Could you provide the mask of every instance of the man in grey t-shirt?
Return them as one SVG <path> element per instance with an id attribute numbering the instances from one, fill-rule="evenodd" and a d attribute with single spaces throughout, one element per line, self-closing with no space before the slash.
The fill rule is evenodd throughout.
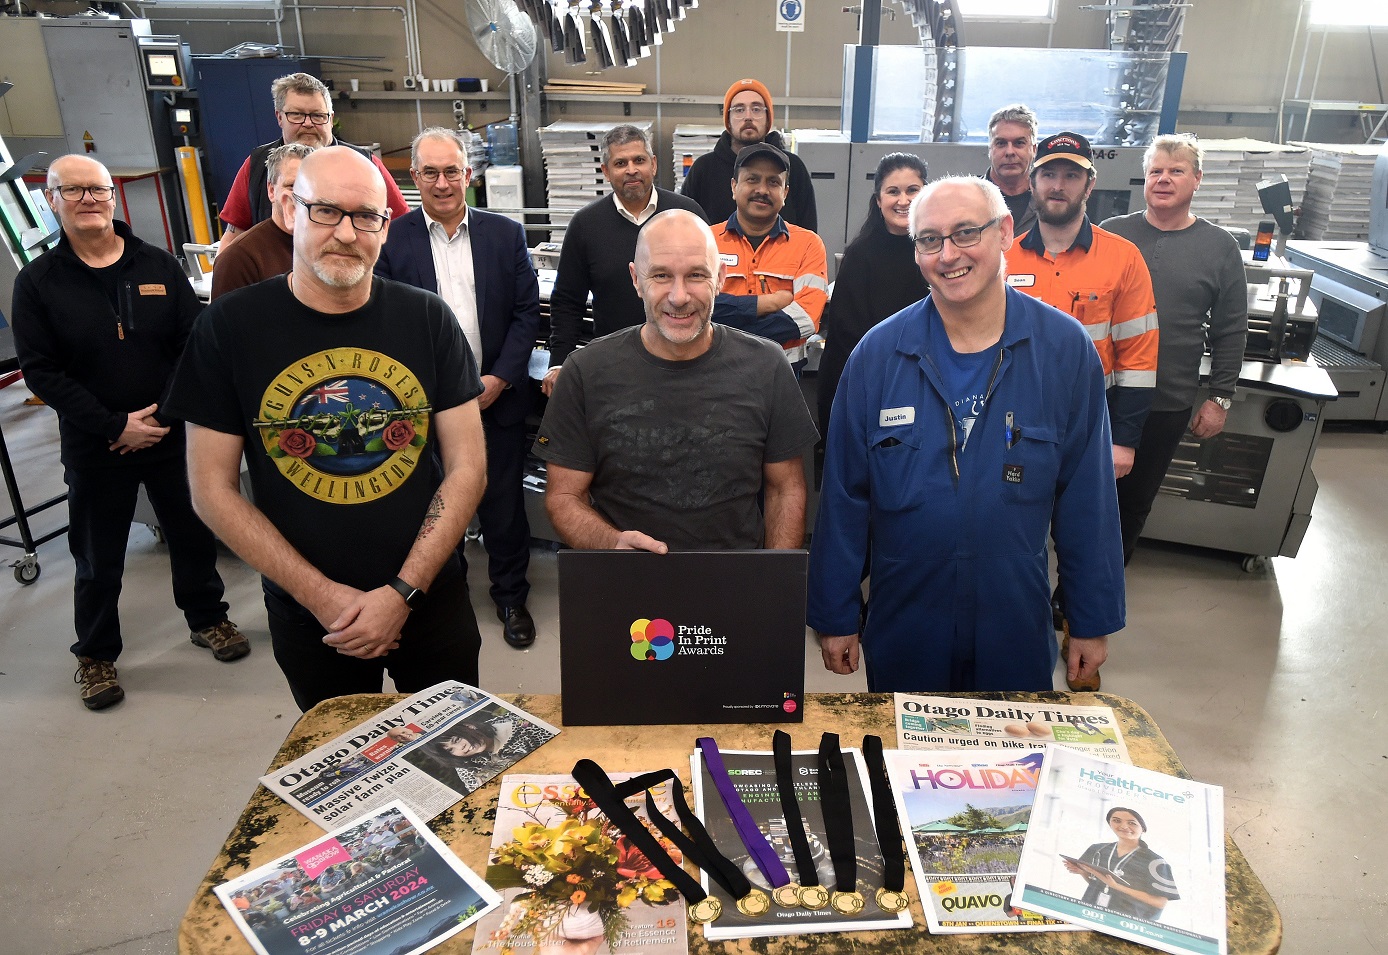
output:
<path id="1" fill-rule="evenodd" d="M 641 549 L 658 552 L 694 549 L 798 548 L 803 543 L 806 495 L 802 457 L 818 436 L 794 376 L 775 344 L 711 322 L 712 307 L 724 275 L 710 227 L 692 213 L 673 209 L 654 216 L 640 234 L 630 271 L 646 312 L 646 323 L 601 338 L 569 357 L 549 403 L 534 449 L 548 464 L 546 510 L 567 545 L 587 549 Z"/>
<path id="2" fill-rule="evenodd" d="M 1155 394 L 1131 471 L 1117 481 L 1125 562 L 1130 560 L 1162 480 L 1187 427 L 1198 439 L 1219 435 L 1232 402 L 1244 352 L 1247 329 L 1246 281 L 1237 242 L 1224 230 L 1190 213 L 1191 201 L 1201 181 L 1203 152 L 1193 136 L 1179 134 L 1159 136 L 1144 154 L 1146 211 L 1106 220 L 1101 226 L 1135 243 L 1151 272 L 1159 322 L 1160 338 Z M 1207 329 L 1211 360 L 1208 398 L 1194 408 Z"/>

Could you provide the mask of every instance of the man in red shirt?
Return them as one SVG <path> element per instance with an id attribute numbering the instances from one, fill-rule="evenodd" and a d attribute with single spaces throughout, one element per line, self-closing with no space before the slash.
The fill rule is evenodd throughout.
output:
<path id="1" fill-rule="evenodd" d="M 220 218 L 225 225 L 223 248 L 237 235 L 270 218 L 273 205 L 269 199 L 265 161 L 270 150 L 293 141 L 319 148 L 331 145 L 348 146 L 371 160 L 381 173 L 386 187 L 388 205 L 393 218 L 403 217 L 409 210 L 397 185 L 380 160 L 365 148 L 335 140 L 332 129 L 333 112 L 330 92 L 320 79 L 306 73 L 296 73 L 276 78 L 271 87 L 277 117 L 282 133 L 281 140 L 257 146 L 240 168 L 220 212 Z"/>

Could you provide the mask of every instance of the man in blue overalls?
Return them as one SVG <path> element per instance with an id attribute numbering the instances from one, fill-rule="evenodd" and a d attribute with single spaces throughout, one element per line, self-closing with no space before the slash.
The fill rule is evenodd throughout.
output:
<path id="1" fill-rule="evenodd" d="M 1049 604 L 1048 536 L 1056 541 L 1059 575 L 1070 596 L 1072 644 L 1065 668 L 1070 679 L 1092 675 L 1107 657 L 1107 637 L 1125 623 L 1123 566 L 1103 372 L 1087 334 L 1074 318 L 1005 286 L 1003 253 L 1013 241 L 1013 223 L 1002 194 L 984 179 L 957 176 L 929 184 L 913 204 L 911 220 L 917 260 L 932 294 L 869 331 L 848 362 L 833 406 L 818 518 L 811 550 L 808 623 L 819 632 L 826 669 L 847 675 L 865 659 L 870 691 L 1050 691 L 1057 653 Z M 859 578 L 870 553 L 870 594 L 862 621 Z"/>

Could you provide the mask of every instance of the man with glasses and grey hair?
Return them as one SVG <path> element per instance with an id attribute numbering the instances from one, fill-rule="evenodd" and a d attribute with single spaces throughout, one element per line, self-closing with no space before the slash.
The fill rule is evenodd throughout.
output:
<path id="1" fill-rule="evenodd" d="M 140 486 L 144 486 L 170 551 L 174 601 L 183 612 L 194 644 L 211 650 L 216 659 L 229 663 L 250 653 L 250 643 L 228 619 L 213 536 L 195 514 L 188 493 L 182 424 L 164 408 L 175 369 L 200 307 L 180 263 L 169 253 L 140 241 L 125 222 L 115 219 L 112 179 L 103 164 L 83 155 L 55 159 L 47 172 L 48 199 L 63 228 L 58 245 L 23 268 L 14 282 L 12 318 L 16 349 L 28 386 L 58 414 L 64 478 L 68 486 L 69 544 L 75 563 L 74 621 L 80 698 L 89 709 L 99 710 L 124 699 L 115 664 L 123 645 L 118 609 L 128 537 Z"/>
<path id="2" fill-rule="evenodd" d="M 347 146 L 370 159 L 376 166 L 384 181 L 391 214 L 397 218 L 405 215 L 408 209 L 402 194 L 384 165 L 367 149 L 337 140 L 332 129 L 333 115 L 331 93 L 322 81 L 308 73 L 295 73 L 277 78 L 271 86 L 276 116 L 282 135 L 279 140 L 256 147 L 240 168 L 220 212 L 220 218 L 225 225 L 223 244 L 228 245 L 233 237 L 270 218 L 274 204 L 268 196 L 266 159 L 271 149 L 296 141 L 317 148 L 331 145 Z"/>
<path id="3" fill-rule="evenodd" d="M 304 710 L 334 695 L 380 691 L 387 669 L 400 692 L 414 692 L 448 678 L 477 685 L 480 637 L 455 552 L 485 485 L 485 450 L 478 400 L 484 389 L 456 316 L 438 295 L 375 276 L 372 270 L 390 222 L 385 186 L 372 163 L 353 150 L 338 146 L 319 149 L 302 162 L 294 188 L 294 268 L 288 275 L 235 291 L 209 305 L 194 329 L 168 401 L 173 413 L 189 422 L 188 455 L 194 505 L 219 537 L 261 574 L 273 647 L 297 704 Z M 241 496 L 238 471 L 244 453 L 255 504 Z"/>
<path id="4" fill-rule="evenodd" d="M 1055 539 L 1060 577 L 1068 591 L 1073 641 L 1064 664 L 1068 680 L 1093 674 L 1107 656 L 1107 636 L 1125 626 L 1123 567 L 1103 371 L 1096 351 L 1078 321 L 1007 286 L 1004 253 L 1014 242 L 1012 219 L 1000 190 L 982 178 L 951 177 L 927 184 L 911 206 L 911 229 L 916 259 L 931 294 L 868 331 L 847 362 L 833 407 L 818 516 L 811 549 L 807 623 L 818 631 L 826 669 L 848 675 L 865 660 L 870 691 L 1050 691 L 1057 654 L 1049 608 L 1048 537 Z M 869 598 L 862 608 L 861 572 L 870 557 Z"/>
<path id="5" fill-rule="evenodd" d="M 272 217 L 252 227 L 234 243 L 226 243 L 215 259 L 210 299 L 214 300 L 231 291 L 289 271 L 293 264 L 292 226 L 295 215 L 295 205 L 292 200 L 293 188 L 300 163 L 318 147 L 295 142 L 271 149 L 267 157 L 268 189 L 272 203 Z"/>
<path id="6" fill-rule="evenodd" d="M 634 259 L 638 234 L 650 217 L 670 209 L 685 209 L 708 221 L 703 210 L 694 200 L 655 186 L 656 160 L 645 131 L 625 123 L 612 128 L 603 136 L 601 152 L 603 174 L 614 189 L 610 196 L 601 197 L 575 213 L 564 234 L 560 260 L 550 302 L 550 369 L 543 382 L 544 394 L 551 395 L 565 359 L 579 346 L 583 333 L 583 317 L 591 292 L 594 338 L 645 323 L 645 312 L 630 278 L 629 267 Z"/>
<path id="7" fill-rule="evenodd" d="M 456 131 L 432 126 L 418 134 L 411 145 L 411 175 L 420 191 L 422 207 L 395 221 L 375 266 L 376 274 L 440 294 L 454 312 L 480 369 L 483 392 L 479 398 L 487 450 L 487 487 L 478 508 L 483 543 L 488 556 L 492 598 L 507 644 L 521 650 L 535 642 L 535 625 L 527 607 L 530 534 L 522 484 L 527 447 L 525 421 L 530 405 L 529 363 L 540 325 L 538 285 L 522 226 L 505 216 L 469 208 L 465 199 L 471 176 L 465 144 Z"/>

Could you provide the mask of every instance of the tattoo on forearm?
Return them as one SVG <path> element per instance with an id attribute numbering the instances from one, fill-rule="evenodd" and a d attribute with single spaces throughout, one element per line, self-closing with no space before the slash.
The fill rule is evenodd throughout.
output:
<path id="1" fill-rule="evenodd" d="M 444 502 L 440 491 L 435 493 L 426 512 L 416 539 L 422 540 L 429 535 L 440 520 L 444 509 Z"/>

